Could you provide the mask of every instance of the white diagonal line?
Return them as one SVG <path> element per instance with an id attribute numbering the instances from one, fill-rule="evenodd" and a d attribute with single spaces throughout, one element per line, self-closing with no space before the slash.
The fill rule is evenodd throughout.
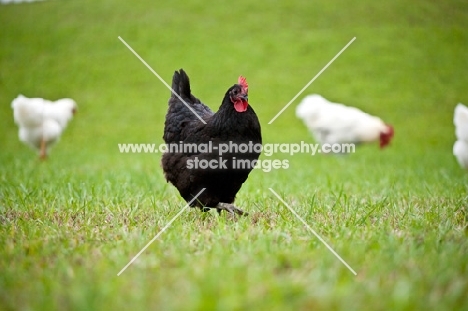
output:
<path id="1" fill-rule="evenodd" d="M 134 256 L 130 262 L 116 275 L 119 276 L 138 258 L 155 240 L 173 223 L 188 207 L 189 207 L 191 203 L 197 199 L 198 197 L 206 188 L 203 188 L 199 193 L 182 208 L 181 211 L 168 222 L 165 227 L 162 228 L 155 237 L 144 246 L 138 254 Z"/>
<path id="2" fill-rule="evenodd" d="M 198 119 L 205 124 L 207 123 L 196 113 L 196 111 L 187 103 L 169 86 L 152 68 L 140 57 L 138 53 L 136 53 L 119 35 L 118 39 L 136 56 L 153 74 L 171 91 L 178 99 L 182 101 L 185 105 Z"/>
<path id="3" fill-rule="evenodd" d="M 339 53 L 335 55 L 335 56 L 332 60 L 328 62 L 326 66 L 322 68 L 318 74 L 311 80 L 291 99 L 289 103 L 284 106 L 280 112 L 278 112 L 276 116 L 270 120 L 268 124 L 270 124 L 274 122 L 276 118 L 278 118 L 292 103 L 296 98 L 302 94 L 305 90 L 306 89 L 329 67 L 351 44 L 356 38 L 355 36 Z"/>
<path id="4" fill-rule="evenodd" d="M 304 221 L 287 203 L 271 188 L 268 189 L 287 207 L 302 223 L 303 223 L 305 227 L 315 235 L 341 262 L 355 275 L 357 275 L 357 273 L 339 256 L 322 238 Z"/>

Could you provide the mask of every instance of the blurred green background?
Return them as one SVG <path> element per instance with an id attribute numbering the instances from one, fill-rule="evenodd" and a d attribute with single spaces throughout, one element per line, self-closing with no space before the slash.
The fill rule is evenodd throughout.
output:
<path id="1" fill-rule="evenodd" d="M 17 140 L 10 106 L 11 100 L 20 93 L 26 96 L 53 99 L 71 96 L 79 105 L 79 114 L 65 134 L 65 139 L 53 153 L 69 152 L 78 158 L 89 153 L 117 155 L 116 142 L 161 142 L 165 112 L 169 92 L 155 76 L 117 39 L 119 35 L 169 83 L 175 69 L 184 68 L 191 78 L 193 93 L 216 110 L 226 89 L 234 83 L 241 73 L 249 80 L 251 103 L 261 119 L 266 141 L 301 139 L 310 139 L 304 128 L 294 118 L 294 107 L 303 95 L 272 125 L 265 124 L 354 36 L 357 40 L 303 93 L 318 93 L 332 100 L 355 106 L 379 116 L 396 127 L 395 147 L 400 151 L 415 147 L 450 151 L 453 138 L 452 113 L 456 102 L 467 102 L 465 72 L 467 65 L 466 48 L 468 40 L 465 24 L 467 20 L 467 4 L 463 1 L 414 1 L 410 3 L 399 1 L 376 3 L 369 1 L 350 3 L 346 1 L 276 1 L 257 3 L 239 1 L 227 4 L 201 1 L 148 2 L 129 3 L 122 1 L 47 1 L 31 4 L 1 6 L 1 51 L 0 110 L 2 138 L 2 153 L 15 154 L 24 149 Z"/>

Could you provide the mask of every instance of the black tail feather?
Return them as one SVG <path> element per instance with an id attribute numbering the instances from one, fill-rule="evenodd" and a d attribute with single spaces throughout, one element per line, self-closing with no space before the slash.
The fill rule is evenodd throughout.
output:
<path id="1" fill-rule="evenodd" d="M 175 92 L 176 94 L 180 96 L 180 91 L 179 86 L 180 76 L 178 71 L 175 71 L 173 76 L 172 83 L 172 87 L 171 97 L 176 97 L 174 93 Z"/>
<path id="2" fill-rule="evenodd" d="M 190 99 L 191 97 L 191 93 L 189 77 L 188 76 L 183 69 L 180 69 L 179 72 L 177 71 L 174 72 L 172 83 L 172 88 L 175 93 L 181 97 L 184 98 Z M 177 97 L 172 93 L 171 93 L 171 97 Z"/>

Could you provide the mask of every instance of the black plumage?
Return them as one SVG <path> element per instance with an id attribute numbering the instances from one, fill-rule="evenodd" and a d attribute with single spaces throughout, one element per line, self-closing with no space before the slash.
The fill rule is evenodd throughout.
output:
<path id="1" fill-rule="evenodd" d="M 172 89 L 178 96 L 172 93 L 169 102 L 169 107 L 166 116 L 163 140 L 169 145 L 186 146 L 190 144 L 212 146 L 212 152 L 201 150 L 170 150 L 162 156 L 162 165 L 167 181 L 172 183 L 179 191 L 180 195 L 189 203 L 203 188 L 207 188 L 191 203 L 192 207 L 225 209 L 231 213 L 243 214 L 243 211 L 232 205 L 236 195 L 247 178 L 260 154 L 259 148 L 254 147 L 262 143 L 260 123 L 254 110 L 248 103 L 248 87 L 244 78 L 240 77 L 239 82 L 228 89 L 219 108 L 218 112 L 214 113 L 191 93 L 189 77 L 182 69 L 174 74 L 172 84 Z M 197 161 L 203 160 L 207 163 L 217 163 L 217 167 L 200 168 L 193 165 Z M 219 151 L 221 145 L 231 147 L 229 151 L 220 155 Z M 188 104 L 206 123 L 205 125 L 187 106 Z M 238 148 L 242 144 L 250 146 L 247 152 Z"/>

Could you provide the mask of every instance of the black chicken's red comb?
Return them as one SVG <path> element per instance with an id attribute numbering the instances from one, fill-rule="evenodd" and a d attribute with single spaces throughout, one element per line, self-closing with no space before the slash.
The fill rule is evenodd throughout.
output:
<path id="1" fill-rule="evenodd" d="M 239 76 L 238 80 L 238 84 L 242 86 L 241 87 L 247 91 L 248 89 L 248 84 L 245 77 L 241 76 Z"/>

